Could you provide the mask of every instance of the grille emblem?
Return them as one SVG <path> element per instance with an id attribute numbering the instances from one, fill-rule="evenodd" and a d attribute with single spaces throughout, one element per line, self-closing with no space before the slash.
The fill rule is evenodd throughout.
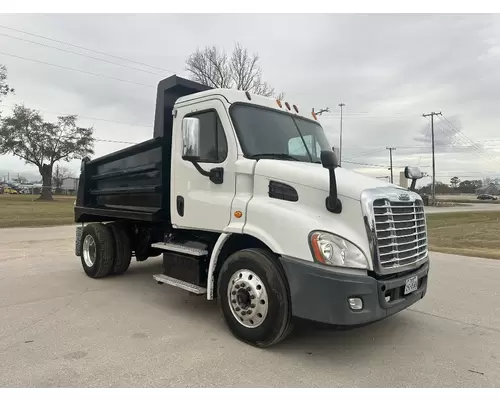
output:
<path id="1" fill-rule="evenodd" d="M 410 200 L 410 198 L 409 194 L 405 193 L 402 193 L 398 195 L 398 199 L 402 201 L 406 201 Z"/>

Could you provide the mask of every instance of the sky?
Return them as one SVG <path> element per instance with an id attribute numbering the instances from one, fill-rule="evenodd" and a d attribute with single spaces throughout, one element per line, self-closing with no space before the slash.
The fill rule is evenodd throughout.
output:
<path id="1" fill-rule="evenodd" d="M 78 114 L 80 126 L 94 127 L 97 142 L 94 156 L 100 156 L 130 145 L 106 140 L 136 143 L 152 137 L 156 88 L 158 81 L 173 74 L 186 77 L 185 59 L 198 48 L 214 45 L 229 52 L 237 41 L 252 53 L 259 53 L 264 78 L 279 92 L 285 92 L 285 100 L 306 108 L 330 108 L 319 117 L 332 146 L 338 147 L 340 134 L 340 103 L 344 103 L 342 166 L 382 179 L 389 175 L 389 147 L 393 147 L 394 181 L 399 183 L 399 173 L 407 165 L 419 165 L 424 172 L 432 174 L 430 119 L 421 115 L 441 111 L 443 116 L 435 116 L 436 180 L 448 183 L 451 177 L 458 176 L 461 180 L 500 176 L 500 67 L 500 15 L 476 14 L 245 14 L 128 14 L 0 14 L 0 63 L 8 67 L 8 82 L 17 92 L 0 102 L 0 111 L 4 117 L 15 103 L 40 110 L 48 121 L 62 114 Z M 0 156 L 0 174 L 38 176 L 35 168 L 12 156 Z M 78 174 L 79 159 L 69 165 Z M 430 182 L 429 178 L 423 178 L 421 185 Z M 77 45 L 94 51 L 85 50 L 70 45 Z M 54 39 L 48 40 L 27 33 Z M 69 52 L 82 53 L 85 57 Z"/>

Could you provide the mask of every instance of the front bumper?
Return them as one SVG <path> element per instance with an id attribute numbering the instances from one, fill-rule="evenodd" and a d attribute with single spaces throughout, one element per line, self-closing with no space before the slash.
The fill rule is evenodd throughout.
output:
<path id="1" fill-rule="evenodd" d="M 378 279 L 370 276 L 339 273 L 309 262 L 282 257 L 281 261 L 287 277 L 290 289 L 293 316 L 305 319 L 336 325 L 356 325 L 376 321 L 396 313 L 408 307 L 424 297 L 426 293 L 429 268 L 428 260 L 417 269 L 395 278 L 387 279 L 382 278 Z M 415 276 L 418 280 L 418 286 L 415 291 L 405 296 L 404 291 L 405 284 L 407 279 Z M 352 310 L 347 302 L 350 297 L 360 297 L 363 302 L 363 310 Z"/>

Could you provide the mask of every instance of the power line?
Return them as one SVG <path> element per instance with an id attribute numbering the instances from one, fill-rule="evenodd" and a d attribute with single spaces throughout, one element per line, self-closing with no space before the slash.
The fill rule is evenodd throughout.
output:
<path id="1" fill-rule="evenodd" d="M 488 154 L 483 150 L 482 152 L 479 147 L 467 137 L 465 137 L 466 141 L 472 144 L 472 146 L 466 142 L 465 143 L 458 141 L 461 147 L 460 148 L 464 150 L 470 150 L 475 152 L 477 156 L 479 156 L 483 160 L 487 162 L 495 161 L 493 162 L 498 163 L 500 162 L 495 159 Z M 442 127 L 439 127 L 444 134 L 452 141 L 452 146 L 455 147 L 455 138 L 449 135 L 447 130 Z M 462 134 L 458 132 L 454 132 L 450 131 L 450 133 L 455 134 L 458 138 L 463 140 Z M 447 124 L 447 129 L 453 129 L 453 125 Z"/>
<path id="2" fill-rule="evenodd" d="M 114 55 L 105 52 L 99 51 L 78 45 L 63 41 L 32 33 L 18 29 L 13 28 L 0 24 L 0 27 L 13 31 L 21 33 L 51 41 L 62 44 L 99 54 L 129 62 L 140 65 L 155 69 L 162 71 L 171 73 L 172 71 L 159 67 L 151 65 L 141 62 Z"/>
<path id="3" fill-rule="evenodd" d="M 477 144 L 469 138 L 462 132 L 451 123 L 446 117 L 442 116 L 441 119 L 443 121 L 452 129 L 455 130 L 458 135 L 463 138 L 471 144 L 473 149 L 476 149 L 479 154 L 483 154 L 484 155 L 496 163 L 500 164 L 500 162 L 489 154 Z"/>
<path id="4" fill-rule="evenodd" d="M 353 155 L 350 156 L 351 160 L 353 158 L 362 157 L 360 156 L 375 154 L 387 150 L 384 148 L 380 148 L 378 149 L 372 150 L 360 153 Z"/>
<path id="5" fill-rule="evenodd" d="M 139 124 L 135 123 L 128 122 L 115 120 L 106 119 L 102 118 L 86 116 L 82 116 L 77 113 L 70 114 L 66 113 L 60 113 L 52 111 L 37 109 L 39 111 L 45 113 L 63 116 L 78 115 L 76 116 L 80 119 L 84 119 L 100 121 L 105 122 L 135 126 L 143 127 L 152 128 L 152 125 Z M 0 104 L 0 107 L 12 109 L 14 109 L 14 107 Z"/>
<path id="6" fill-rule="evenodd" d="M 101 142 L 105 142 L 121 144 L 129 144 L 131 145 L 138 144 L 138 142 L 120 141 L 116 140 L 106 139 L 94 138 L 95 141 Z"/>
<path id="7" fill-rule="evenodd" d="M 137 71 L 146 73 L 157 76 L 163 76 L 165 75 L 130 66 L 118 63 L 100 58 L 76 52 L 61 48 L 30 40 L 9 35 L 8 34 L 0 33 L 0 36 L 2 36 L 33 44 L 53 49 L 71 54 L 80 56 L 118 66 L 135 70 Z"/>
<path id="8" fill-rule="evenodd" d="M 358 162 L 354 161 L 344 160 L 345 163 L 350 164 L 366 166 L 371 167 L 387 168 L 387 166 L 386 165 L 374 164 Z"/>
<path id="9" fill-rule="evenodd" d="M 66 69 L 73 71 L 95 76 L 103 78 L 110 79 L 118 81 L 132 84 L 149 88 L 156 88 L 153 86 L 147 85 L 140 83 L 119 78 L 103 75 L 88 71 L 86 71 L 70 67 L 45 62 L 29 58 L 11 54 L 2 52 L 0 54 L 15 58 L 21 59 L 38 63 L 55 67 Z"/>

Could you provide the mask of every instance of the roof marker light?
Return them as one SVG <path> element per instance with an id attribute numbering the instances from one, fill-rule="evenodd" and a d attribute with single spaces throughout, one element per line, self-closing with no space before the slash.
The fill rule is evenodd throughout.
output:
<path id="1" fill-rule="evenodd" d="M 316 119 L 317 121 L 317 117 L 314 111 L 312 111 L 311 114 L 315 121 Z"/>
<path id="2" fill-rule="evenodd" d="M 291 110 L 291 108 L 288 102 L 285 102 L 285 106 L 286 106 L 288 110 Z"/>
<path id="3" fill-rule="evenodd" d="M 251 100 L 251 96 L 249 92 L 247 90 L 245 93 L 248 100 Z"/>
<path id="4" fill-rule="evenodd" d="M 282 108 L 282 104 L 280 100 L 281 99 L 276 99 L 276 102 L 280 108 Z"/>
<path id="5" fill-rule="evenodd" d="M 293 105 L 294 110 L 298 113 L 299 113 L 298 107 L 295 105 Z"/>

